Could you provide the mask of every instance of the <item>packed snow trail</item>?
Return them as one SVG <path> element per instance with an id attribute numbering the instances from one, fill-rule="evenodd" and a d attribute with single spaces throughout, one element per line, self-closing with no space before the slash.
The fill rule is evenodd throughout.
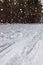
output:
<path id="1" fill-rule="evenodd" d="M 3 24 L 1 25 L 0 26 L 0 64 L 2 65 L 6 65 L 4 64 L 9 65 L 9 64 L 16 65 L 33 65 L 31 64 L 36 65 L 34 64 L 33 63 L 33 59 L 32 61 L 33 57 L 35 57 L 36 56 L 40 45 L 38 42 L 39 42 L 41 38 L 42 41 L 43 37 L 43 25 L 39 24 L 34 24 L 36 25 L 32 24 L 5 24 L 7 25 Z M 13 60 L 11 60 L 12 58 Z M 10 62 L 12 61 L 12 63 Z M 14 58 L 13 59 L 13 57 L 14 57 Z M 17 58 L 17 59 L 16 60 L 16 58 Z M 14 61 L 14 62 L 13 63 L 13 61 Z M 3 62 L 3 63 L 2 64 L 2 62 Z M 7 64 L 7 62 L 8 62 L 8 63 Z"/>

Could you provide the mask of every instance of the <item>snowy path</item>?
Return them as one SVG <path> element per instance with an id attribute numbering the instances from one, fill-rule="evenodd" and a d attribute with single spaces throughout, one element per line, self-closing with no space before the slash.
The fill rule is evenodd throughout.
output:
<path id="1" fill-rule="evenodd" d="M 43 58 L 42 57 L 43 57 L 42 53 L 43 54 L 42 52 L 43 52 L 43 48 L 42 47 L 43 46 L 43 25 L 42 24 L 35 24 L 35 25 L 34 24 L 23 24 L 23 25 L 22 24 L 2 24 L 0 25 L 0 65 L 11 65 L 12 64 L 12 65 L 43 65 Z M 41 60 L 39 60 L 39 56 Z M 42 52 L 41 52 L 42 51 Z M 41 53 L 40 52 L 41 52 Z M 42 57 L 41 56 L 42 56 Z"/>

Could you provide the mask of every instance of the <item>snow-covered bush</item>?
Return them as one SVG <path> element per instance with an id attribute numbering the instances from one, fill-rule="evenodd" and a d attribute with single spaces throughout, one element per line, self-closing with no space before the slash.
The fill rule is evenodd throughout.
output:
<path id="1" fill-rule="evenodd" d="M 39 0 L 3 0 L 3 2 L 0 1 L 0 22 L 4 22 L 15 23 L 36 23 L 40 22 L 41 16 L 41 4 Z"/>

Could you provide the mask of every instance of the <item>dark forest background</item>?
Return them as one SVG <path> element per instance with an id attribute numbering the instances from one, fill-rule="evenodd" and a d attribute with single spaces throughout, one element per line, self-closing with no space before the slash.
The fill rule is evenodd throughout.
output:
<path id="1" fill-rule="evenodd" d="M 11 23 L 40 23 L 42 13 L 41 15 L 41 12 L 42 6 L 39 0 L 2 0 L 4 1 L 0 1 L 0 23 L 8 23 L 6 22 Z"/>

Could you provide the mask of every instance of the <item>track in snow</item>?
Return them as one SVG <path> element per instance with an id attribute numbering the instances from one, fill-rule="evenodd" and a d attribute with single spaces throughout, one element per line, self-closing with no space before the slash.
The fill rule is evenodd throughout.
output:
<path id="1" fill-rule="evenodd" d="M 30 65 L 31 64 L 31 61 L 30 60 L 32 56 L 34 55 L 32 51 L 33 51 L 34 47 L 37 46 L 38 42 L 41 38 L 43 38 L 43 33 L 42 33 L 43 32 L 43 25 L 40 24 L 35 24 L 35 25 L 34 24 L 7 24 L 5 25 L 4 23 L 3 25 L 0 25 L 0 63 L 2 65 L 4 64 L 5 65 L 6 62 L 11 59 L 10 58 L 12 58 L 13 56 L 13 55 L 15 60 L 14 61 L 15 61 L 15 63 L 12 61 L 14 63 L 14 65 L 17 64 L 18 65 L 21 64 L 24 65 L 25 64 L 26 65 L 27 62 L 27 65 Z M 19 58 L 16 57 L 17 55 L 20 55 L 20 61 Z M 18 59 L 17 62 L 17 63 L 15 57 Z M 31 52 L 32 52 L 32 55 L 31 55 Z M 24 61 L 23 61 L 23 58 L 24 58 Z M 26 58 L 29 60 L 26 60 Z M 36 47 L 38 49 L 38 47 Z M 2 62 L 4 62 L 3 64 Z M 35 52 L 36 50 L 34 52 Z M 18 57 L 19 57 L 19 56 Z M 29 56 L 30 56 L 30 57 Z M 28 62 L 29 61 L 29 62 Z M 20 62 L 20 63 L 19 62 Z"/>

